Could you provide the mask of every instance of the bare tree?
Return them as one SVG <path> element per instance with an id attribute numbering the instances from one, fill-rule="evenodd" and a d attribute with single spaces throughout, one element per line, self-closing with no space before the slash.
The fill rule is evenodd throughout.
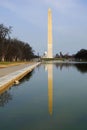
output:
<path id="1" fill-rule="evenodd" d="M 1 55 L 0 53 L 1 57 L 1 61 L 5 61 L 5 56 L 7 51 L 7 47 L 6 49 L 7 45 L 6 47 L 7 39 L 11 38 L 10 37 L 11 30 L 11 26 L 7 27 L 2 24 L 0 24 L 0 49 Z"/>

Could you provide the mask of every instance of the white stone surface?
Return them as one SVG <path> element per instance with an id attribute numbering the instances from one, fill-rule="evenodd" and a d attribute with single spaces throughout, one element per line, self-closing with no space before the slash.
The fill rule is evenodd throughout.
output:
<path id="1" fill-rule="evenodd" d="M 29 66 L 24 68 L 24 69 L 19 70 L 9 74 L 5 76 L 0 78 L 0 88 L 5 85 L 9 83 L 11 81 L 24 74 L 28 71 L 32 70 L 33 69 L 38 65 L 41 63 L 36 63 L 34 64 Z"/>

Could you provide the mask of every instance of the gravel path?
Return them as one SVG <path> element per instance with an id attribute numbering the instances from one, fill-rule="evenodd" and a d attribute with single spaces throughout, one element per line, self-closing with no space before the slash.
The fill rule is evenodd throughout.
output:
<path id="1" fill-rule="evenodd" d="M 14 72 L 20 70 L 31 65 L 31 64 L 28 64 L 28 63 L 27 64 L 21 64 L 22 65 L 10 66 L 5 68 L 0 68 L 0 78 Z M 32 63 L 33 64 L 33 63 Z"/>

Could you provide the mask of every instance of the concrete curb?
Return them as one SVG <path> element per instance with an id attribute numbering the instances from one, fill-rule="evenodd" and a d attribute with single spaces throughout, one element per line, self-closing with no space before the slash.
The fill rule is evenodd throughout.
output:
<path id="1" fill-rule="evenodd" d="M 26 67 L 23 69 L 16 71 L 1 78 L 0 79 L 0 93 L 2 93 L 6 90 L 12 85 L 13 85 L 15 81 L 19 81 L 21 79 L 34 69 L 34 68 L 40 64 L 40 62 L 36 63 L 27 67 Z"/>

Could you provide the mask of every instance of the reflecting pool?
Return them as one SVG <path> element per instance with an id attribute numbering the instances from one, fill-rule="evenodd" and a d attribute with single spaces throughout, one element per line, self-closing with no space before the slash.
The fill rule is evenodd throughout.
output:
<path id="1" fill-rule="evenodd" d="M 83 130 L 87 129 L 87 64 L 85 63 L 72 63 L 74 64 L 68 63 L 56 63 L 54 64 L 50 63 L 48 64 L 43 64 L 34 69 L 31 73 L 21 80 L 19 85 L 15 85 L 13 86 L 8 90 L 1 94 L 0 95 L 0 130 Z"/>

